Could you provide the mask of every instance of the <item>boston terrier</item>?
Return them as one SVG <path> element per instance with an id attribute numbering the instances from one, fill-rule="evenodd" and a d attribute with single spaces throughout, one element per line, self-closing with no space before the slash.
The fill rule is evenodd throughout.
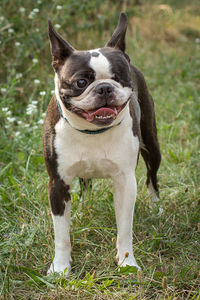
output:
<path id="1" fill-rule="evenodd" d="M 138 160 L 139 152 L 141 152 L 147 167 L 147 185 L 153 197 L 158 197 L 157 172 L 161 161 L 161 157 L 157 134 L 153 100 L 149 93 L 143 76 L 139 70 L 130 64 L 130 60 L 125 51 L 125 38 L 128 22 L 126 14 L 121 12 L 118 24 L 111 38 L 103 48 L 81 51 L 75 49 L 57 33 L 49 20 L 49 33 L 51 53 L 53 60 L 52 65 L 55 72 L 55 94 L 49 103 L 44 124 L 43 141 L 44 156 L 49 177 L 49 196 L 55 235 L 55 255 L 48 273 L 58 272 L 67 274 L 71 267 L 70 218 L 70 187 L 75 176 L 86 180 L 93 178 L 112 178 L 114 185 L 114 204 L 117 227 L 117 254 L 116 258 L 119 266 L 131 265 L 139 268 L 133 254 L 132 241 L 132 234 L 133 216 L 137 190 L 135 175 L 135 170 Z"/>

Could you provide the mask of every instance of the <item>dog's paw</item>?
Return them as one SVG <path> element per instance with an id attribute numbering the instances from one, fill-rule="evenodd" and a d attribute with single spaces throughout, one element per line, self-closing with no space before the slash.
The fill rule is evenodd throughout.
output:
<path id="1" fill-rule="evenodd" d="M 159 200 L 159 198 L 151 182 L 148 184 L 148 192 L 151 199 L 154 203 L 158 202 Z"/>
<path id="2" fill-rule="evenodd" d="M 135 267 L 140 270 L 141 270 L 141 269 L 135 260 L 135 259 L 130 260 L 132 259 L 127 260 L 129 259 L 126 260 L 125 258 L 125 260 L 120 263 L 119 261 L 118 266 L 120 267 L 124 267 L 128 266 Z"/>
<path id="3" fill-rule="evenodd" d="M 135 267 L 140 270 L 141 270 L 141 269 L 137 263 L 135 259 L 133 254 L 129 254 L 127 251 L 122 258 L 122 255 L 121 257 L 117 255 L 116 259 L 117 261 L 118 266 L 120 267 L 124 267 L 128 266 Z"/>
<path id="4" fill-rule="evenodd" d="M 59 273 L 61 275 L 68 275 L 70 271 L 71 267 L 70 264 L 61 264 L 52 262 L 51 266 L 50 267 L 47 272 L 47 276 L 48 274 Z"/>

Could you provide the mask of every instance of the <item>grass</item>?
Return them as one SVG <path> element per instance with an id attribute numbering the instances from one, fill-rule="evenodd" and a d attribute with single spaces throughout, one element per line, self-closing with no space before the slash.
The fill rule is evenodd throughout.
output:
<path id="1" fill-rule="evenodd" d="M 200 261 L 199 257 L 200 229 L 199 151 L 200 69 L 200 22 L 198 1 L 165 1 L 165 7 L 158 1 L 145 2 L 141 5 L 119 4 L 109 1 L 102 4 L 98 1 L 29 1 L 16 0 L 15 5 L 5 0 L 1 4 L 0 18 L 1 64 L 0 75 L 1 81 L 0 98 L 1 114 L 0 175 L 1 179 L 0 192 L 0 298 L 5 299 L 153 299 L 200 299 Z M 71 232 L 73 265 L 71 274 L 67 278 L 54 275 L 45 276 L 53 256 L 53 229 L 47 195 L 48 179 L 43 160 L 41 138 L 43 117 L 53 89 L 53 72 L 50 65 L 51 61 L 46 30 L 48 18 L 62 27 L 58 30 L 76 47 L 80 49 L 103 46 L 113 30 L 119 10 L 127 10 L 130 22 L 127 38 L 127 50 L 133 63 L 141 69 L 144 74 L 155 102 L 158 130 L 163 159 L 159 173 L 160 189 L 160 200 L 155 205 L 148 197 L 145 185 L 145 167 L 141 158 L 137 170 L 138 192 L 134 222 L 134 251 L 138 262 L 143 269 L 142 273 L 126 268 L 119 272 L 114 263 L 116 235 L 116 227 L 114 214 L 112 186 L 110 181 L 98 180 L 93 181 L 93 190 L 81 203 L 79 198 L 80 192 L 78 180 L 75 180 L 72 189 L 72 209 Z"/>

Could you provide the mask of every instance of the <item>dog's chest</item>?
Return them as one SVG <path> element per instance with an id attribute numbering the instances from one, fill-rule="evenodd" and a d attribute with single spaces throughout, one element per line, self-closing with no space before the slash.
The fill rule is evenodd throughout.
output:
<path id="1" fill-rule="evenodd" d="M 56 135 L 54 143 L 57 156 L 57 160 L 58 172 L 61 178 L 68 184 L 70 184 L 74 177 L 89 178 L 100 178 L 113 177 L 121 173 L 135 170 L 139 146 L 138 138 L 133 135 L 131 128 L 124 125 L 113 128 L 107 132 L 95 135 L 90 135 L 78 132 L 72 128 L 61 118 L 56 125 Z"/>

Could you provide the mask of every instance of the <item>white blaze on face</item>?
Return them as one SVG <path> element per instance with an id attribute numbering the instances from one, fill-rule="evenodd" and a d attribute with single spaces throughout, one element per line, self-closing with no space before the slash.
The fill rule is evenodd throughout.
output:
<path id="1" fill-rule="evenodd" d="M 90 62 L 89 65 L 95 72 L 96 74 L 96 80 L 102 79 L 111 78 L 113 74 L 112 75 L 111 68 L 110 64 L 107 58 L 97 49 L 94 50 L 93 50 L 88 51 L 92 54 L 93 52 L 99 55 L 97 56 L 91 56 Z"/>

